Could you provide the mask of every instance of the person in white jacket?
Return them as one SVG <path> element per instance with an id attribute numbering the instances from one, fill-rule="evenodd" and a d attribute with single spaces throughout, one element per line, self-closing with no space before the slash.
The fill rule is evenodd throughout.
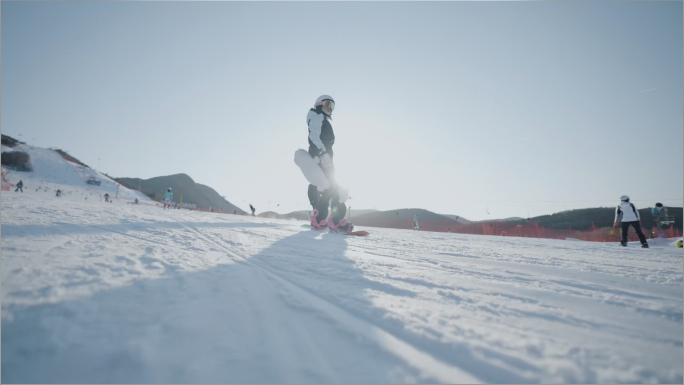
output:
<path id="1" fill-rule="evenodd" d="M 414 230 L 418 231 L 419 230 L 419 226 L 417 216 L 418 215 L 414 215 L 413 226 L 414 224 Z"/>
<path id="2" fill-rule="evenodd" d="M 335 107 L 335 100 L 330 95 L 322 95 L 316 99 L 314 106 L 307 114 L 309 154 L 314 159 L 318 159 L 319 165 L 330 186 L 323 191 L 318 191 L 319 186 L 309 185 L 308 190 L 308 196 L 314 212 L 311 222 L 312 228 L 319 230 L 327 226 L 331 231 L 353 232 L 354 225 L 345 219 L 346 213 L 346 196 L 345 191 L 336 183 L 333 146 L 335 142 L 335 135 L 331 123 L 332 119 L 331 115 Z M 333 208 L 332 216 L 327 215 L 329 207 Z"/>
<path id="3" fill-rule="evenodd" d="M 628 196 L 624 195 L 620 198 L 621 202 L 619 206 L 617 206 L 616 211 L 613 228 L 617 227 L 620 215 L 622 219 L 621 226 L 621 237 L 620 246 L 627 246 L 627 242 L 628 232 L 630 225 L 635 229 L 643 248 L 648 248 L 649 246 L 641 229 L 640 215 L 634 204 L 631 203 Z"/>

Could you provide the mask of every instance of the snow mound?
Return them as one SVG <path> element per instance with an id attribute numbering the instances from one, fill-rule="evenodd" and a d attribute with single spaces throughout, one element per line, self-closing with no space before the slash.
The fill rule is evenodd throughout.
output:
<path id="1" fill-rule="evenodd" d="M 33 171 L 28 172 L 10 171 L 5 177 L 6 181 L 15 185 L 19 180 L 23 181 L 25 193 L 42 194 L 42 196 L 54 196 L 57 189 L 63 192 L 62 199 L 71 200 L 101 199 L 107 192 L 114 202 L 132 202 L 137 198 L 140 202 L 150 204 L 154 202 L 139 191 L 128 189 L 122 185 L 118 186 L 118 198 L 117 194 L 117 183 L 110 178 L 92 169 L 67 161 L 56 152 L 52 150 L 24 144 L 14 146 L 13 150 L 26 152 L 30 157 Z M 100 186 L 86 183 L 90 179 L 100 181 Z"/>

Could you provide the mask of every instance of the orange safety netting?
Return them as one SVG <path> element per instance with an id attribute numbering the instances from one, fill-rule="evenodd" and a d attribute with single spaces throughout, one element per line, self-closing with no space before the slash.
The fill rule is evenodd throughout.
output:
<path id="1" fill-rule="evenodd" d="M 540 226 L 535 222 L 530 222 L 523 224 L 518 224 L 507 222 L 464 223 L 448 220 L 418 220 L 420 231 L 445 232 L 468 234 L 540 238 L 564 239 L 569 238 L 599 242 L 618 242 L 621 236 L 619 227 L 615 229 L 609 228 L 598 228 L 593 225 L 587 229 L 581 230 L 570 227 L 561 229 L 553 229 Z M 371 224 L 365 224 L 372 227 L 408 229 L 413 229 L 413 219 L 378 218 Z M 647 238 L 651 235 L 657 238 L 672 238 L 682 236 L 682 232 L 674 227 L 672 224 L 668 229 L 663 230 L 642 228 Z M 638 241 L 638 237 L 631 226 L 628 235 L 628 241 Z"/>
<path id="2" fill-rule="evenodd" d="M 6 178 L 9 174 L 9 170 L 6 170 L 3 166 L 2 171 L 1 190 L 4 191 L 10 191 L 11 187 L 15 187 L 13 186 L 15 185 L 6 180 Z"/>

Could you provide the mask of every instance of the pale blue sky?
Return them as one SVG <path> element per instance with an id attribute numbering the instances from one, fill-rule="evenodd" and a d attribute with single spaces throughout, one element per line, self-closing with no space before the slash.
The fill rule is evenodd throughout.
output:
<path id="1" fill-rule="evenodd" d="M 183 172 L 214 189 L 245 210 L 250 202 L 260 211 L 308 209 L 307 183 L 292 160 L 295 149 L 308 147 L 305 116 L 319 94 L 331 94 L 337 101 L 333 124 L 336 136 L 335 161 L 340 180 L 351 189 L 351 207 L 386 209 L 418 207 L 473 219 L 546 214 L 572 208 L 616 205 L 623 194 L 631 195 L 638 207 L 652 206 L 655 201 L 681 207 L 683 194 L 683 3 L 679 2 L 107 2 L 2 2 L 2 132 L 36 145 L 64 148 L 86 163 L 115 176 L 147 178 Z"/>

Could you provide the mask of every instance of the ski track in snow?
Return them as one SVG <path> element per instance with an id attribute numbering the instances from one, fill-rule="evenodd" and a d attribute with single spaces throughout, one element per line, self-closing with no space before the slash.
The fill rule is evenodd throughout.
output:
<path id="1" fill-rule="evenodd" d="M 370 228 L 370 237 L 350 237 L 301 229 L 300 222 L 178 210 L 164 210 L 149 203 L 136 206 L 79 199 L 85 188 L 74 181 L 74 193 L 64 199 L 28 188 L 26 193 L 1 193 L 2 375 L 3 382 L 119 383 L 352 382 L 356 383 L 419 382 L 589 383 L 600 382 L 682 382 L 683 340 L 682 309 L 682 251 L 667 243 L 644 249 L 600 243 L 423 232 Z M 31 173 L 13 173 L 14 179 Z"/>

